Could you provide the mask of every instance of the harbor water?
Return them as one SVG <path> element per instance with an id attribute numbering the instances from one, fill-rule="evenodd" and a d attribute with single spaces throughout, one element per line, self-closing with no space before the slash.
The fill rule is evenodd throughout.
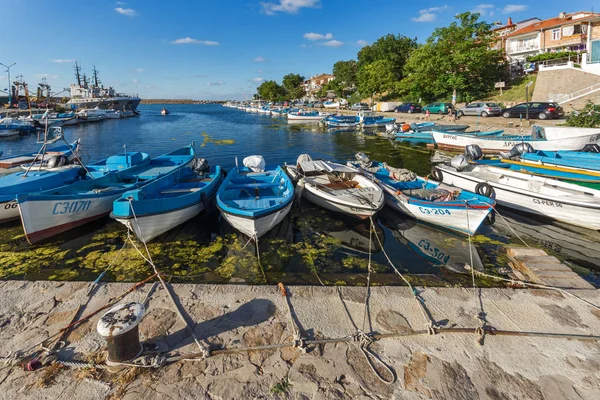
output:
<path id="1" fill-rule="evenodd" d="M 509 270 L 505 246 L 522 243 L 518 236 L 531 246 L 543 248 L 565 262 L 586 279 L 596 284 L 600 283 L 600 252 L 597 247 L 600 237 L 599 233 L 500 210 L 504 218 L 497 217 L 494 225 L 485 224 L 471 240 L 471 252 L 468 238 L 425 225 L 386 208 L 374 218 L 375 232 L 370 231 L 370 223 L 345 219 L 301 200 L 284 221 L 260 241 L 258 248 L 236 233 L 216 212 L 199 216 L 157 238 L 148 245 L 156 266 L 179 282 L 200 282 L 326 284 L 365 285 L 371 252 L 374 284 L 402 284 L 386 260 L 386 253 L 400 271 L 409 274 L 414 283 L 433 285 L 469 285 L 470 277 L 462 267 L 466 263 L 489 272 L 504 274 Z M 199 156 L 207 159 L 210 164 L 229 169 L 248 155 L 262 154 L 268 164 L 295 163 L 299 154 L 308 153 L 313 157 L 344 162 L 360 151 L 374 159 L 424 175 L 430 173 L 432 152 L 425 147 L 401 145 L 378 135 L 329 131 L 317 125 L 289 125 L 284 118 L 248 113 L 219 105 L 168 105 L 171 114 L 161 115 L 162 105 L 140 105 L 138 117 L 64 127 L 66 141 L 81 138 L 83 161 L 93 161 L 126 151 L 141 151 L 156 156 L 194 142 Z M 105 218 L 32 246 L 27 243 L 19 222 L 0 225 L 0 279 L 93 280 L 109 266 L 105 280 L 133 281 L 147 276 L 151 268 L 127 241 L 127 231 L 123 225 Z M 6 157 L 40 149 L 32 135 L 0 140 L 0 149 Z M 488 286 L 494 282 L 480 282 Z"/>

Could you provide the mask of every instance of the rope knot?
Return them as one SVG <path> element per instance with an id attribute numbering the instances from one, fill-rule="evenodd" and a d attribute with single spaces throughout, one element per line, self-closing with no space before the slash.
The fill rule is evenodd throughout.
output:
<path id="1" fill-rule="evenodd" d="M 437 333 L 437 332 L 435 328 L 432 324 L 433 323 L 429 323 L 425 325 L 427 331 L 429 335 L 436 335 Z"/>

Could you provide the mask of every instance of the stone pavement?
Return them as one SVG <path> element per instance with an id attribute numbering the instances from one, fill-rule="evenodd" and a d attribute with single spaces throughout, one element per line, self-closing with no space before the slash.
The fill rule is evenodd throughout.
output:
<path id="1" fill-rule="evenodd" d="M 312 347 L 305 353 L 293 347 L 214 356 L 196 361 L 182 361 L 157 369 L 130 368 L 115 372 L 105 370 L 61 368 L 58 364 L 33 372 L 23 371 L 21 367 L 0 365 L 0 399 L 273 399 L 388 399 L 600 399 L 600 340 L 486 335 L 482 346 L 474 333 L 443 333 L 384 338 L 371 344 L 370 349 L 395 371 L 396 381 L 388 385 L 377 379 L 356 343 L 336 343 Z M 500 330 L 588 335 L 600 335 L 600 311 L 575 298 L 546 290 L 484 289 L 478 297 L 472 289 L 454 288 L 424 288 L 421 294 L 426 308 L 438 327 L 472 328 L 479 325 L 475 316 L 483 310 L 488 324 Z M 292 339 L 293 331 L 286 301 L 277 286 L 179 284 L 172 287 L 195 327 L 195 333 L 212 348 L 236 348 L 286 342 Z M 88 282 L 30 282 L 0 281 L 0 356 L 25 348 L 47 337 L 68 324 L 81 303 L 86 303 Z M 307 287 L 288 287 L 292 310 L 307 338 L 336 338 L 348 336 L 363 328 L 366 287 Z M 425 320 L 407 287 L 373 287 L 364 330 L 385 333 L 425 329 Z M 150 298 L 146 315 L 139 328 L 143 338 L 173 352 L 188 353 L 198 351 L 163 289 L 156 289 Z M 67 346 L 59 353 L 59 359 L 102 360 L 104 343 L 94 328 L 101 313 L 69 334 Z M 95 310 L 131 287 L 126 283 L 103 284 L 87 304 L 83 315 Z M 600 293 L 597 289 L 572 291 L 594 304 L 600 304 Z M 148 283 L 126 297 L 124 301 L 143 301 L 152 285 Z M 389 378 L 385 370 L 379 368 L 382 377 Z"/>

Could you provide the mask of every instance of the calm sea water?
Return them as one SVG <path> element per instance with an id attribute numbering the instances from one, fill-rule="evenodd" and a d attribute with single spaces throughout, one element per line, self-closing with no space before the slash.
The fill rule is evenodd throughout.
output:
<path id="1" fill-rule="evenodd" d="M 424 147 L 401 146 L 381 137 L 350 132 L 329 132 L 314 125 L 288 125 L 285 119 L 245 112 L 217 105 L 168 105 L 171 115 L 160 116 L 161 105 L 141 105 L 142 116 L 65 128 L 65 137 L 69 142 L 79 137 L 89 160 L 101 159 L 124 151 L 143 151 L 155 156 L 195 142 L 199 156 L 228 169 L 248 155 L 261 154 L 269 164 L 294 163 L 299 154 L 308 153 L 314 158 L 344 161 L 354 158 L 356 152 L 363 151 L 372 158 L 425 175 L 429 173 L 431 152 Z M 370 247 L 375 265 L 375 283 L 399 283 L 388 264 L 378 241 L 372 236 L 369 246 L 369 224 L 344 219 L 303 201 L 298 202 L 290 216 L 260 243 L 261 265 L 257 266 L 254 247 L 242 248 L 245 243 L 218 215 L 200 216 L 155 240 L 152 249 L 162 263 L 159 267 L 174 274 L 175 278 L 219 282 L 238 281 L 261 282 L 264 277 L 259 270 L 263 269 L 268 281 L 284 281 L 290 283 L 324 283 L 353 284 L 364 283 Z M 376 230 L 384 249 L 398 268 L 430 283 L 445 284 L 468 284 L 468 277 L 458 274 L 461 264 L 468 262 L 487 270 L 506 270 L 507 262 L 503 249 L 507 243 L 517 243 L 513 230 L 529 243 L 546 249 L 577 266 L 593 268 L 600 264 L 600 254 L 592 250 L 598 241 L 593 233 L 533 220 L 506 212 L 509 229 L 499 219 L 494 226 L 483 226 L 479 235 L 473 238 L 473 253 L 469 252 L 468 239 L 421 224 L 388 210 L 377 215 Z M 107 218 L 56 237 L 39 246 L 31 248 L 23 240 L 22 231 L 18 223 L 3 226 L 0 247 L 0 278 L 35 279 L 91 279 L 109 263 L 127 235 L 123 226 Z M 0 141 L 0 149 L 7 155 L 39 150 L 34 137 Z M 133 269 L 131 261 L 123 261 L 108 272 L 113 280 L 134 280 L 144 275 L 143 262 Z M 581 269 L 592 280 L 598 279 Z"/>

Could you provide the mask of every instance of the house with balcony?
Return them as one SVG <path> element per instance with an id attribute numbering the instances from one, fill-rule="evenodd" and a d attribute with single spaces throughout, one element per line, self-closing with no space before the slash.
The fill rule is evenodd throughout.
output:
<path id="1" fill-rule="evenodd" d="M 336 78 L 334 75 L 324 73 L 319 75 L 314 76 L 304 81 L 304 88 L 306 95 L 311 95 L 315 93 L 321 89 L 325 85 Z"/>
<path id="2" fill-rule="evenodd" d="M 557 17 L 532 23 L 520 29 L 515 30 L 506 35 L 506 56 L 513 71 L 522 67 L 528 57 L 546 52 L 575 51 L 582 53 L 586 52 L 590 46 L 588 34 L 591 30 L 592 24 L 599 20 L 600 14 L 584 11 L 568 14 L 563 12 Z"/>
<path id="3" fill-rule="evenodd" d="M 502 50 L 503 53 L 505 53 L 506 46 L 507 36 L 513 32 L 524 28 L 530 25 L 541 21 L 539 18 L 535 17 L 514 23 L 513 24 L 512 18 L 509 17 L 506 24 L 503 25 L 501 21 L 496 21 L 493 26 L 492 31 L 496 36 L 497 39 L 492 46 L 492 49 L 498 50 Z"/>

